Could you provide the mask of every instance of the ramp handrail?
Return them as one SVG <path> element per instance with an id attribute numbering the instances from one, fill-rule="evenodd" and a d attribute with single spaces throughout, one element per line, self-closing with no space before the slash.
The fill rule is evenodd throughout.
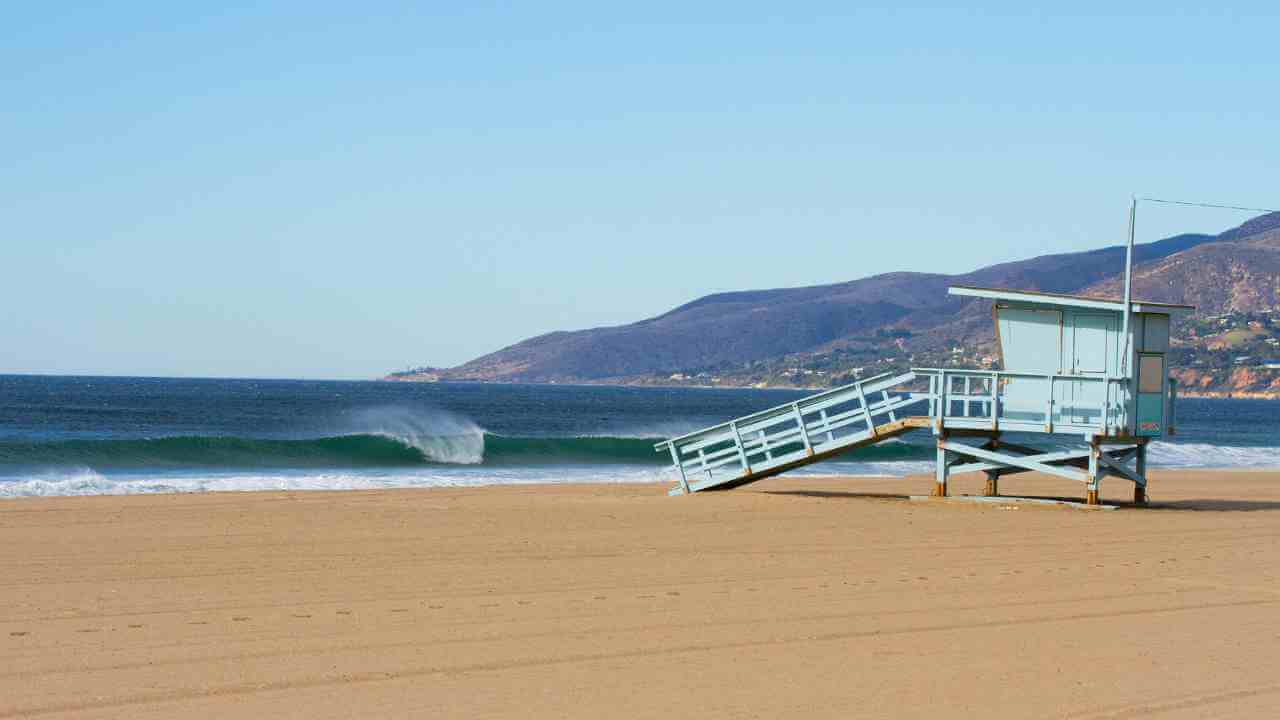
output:
<path id="1" fill-rule="evenodd" d="M 895 421 L 900 410 L 931 398 L 928 393 L 889 393 L 889 389 L 910 382 L 917 377 L 912 371 L 900 374 L 885 373 L 737 418 L 655 444 L 655 451 L 670 453 L 679 478 L 681 492 L 690 492 L 765 473 L 772 469 L 793 465 L 819 453 L 829 453 L 876 436 L 876 417 L 886 416 L 889 422 Z"/>
<path id="2" fill-rule="evenodd" d="M 667 445 L 671 443 L 678 443 L 694 436 L 701 435 L 723 428 L 727 428 L 734 423 L 740 423 L 771 415 L 781 411 L 789 410 L 794 403 L 786 403 L 718 424 L 694 431 L 655 444 L 655 451 L 661 451 Z M 872 382 L 889 376 L 893 373 L 882 373 L 851 384 L 835 388 L 806 397 L 796 402 L 801 404 L 820 399 L 835 394 L 841 393 L 859 384 Z"/>

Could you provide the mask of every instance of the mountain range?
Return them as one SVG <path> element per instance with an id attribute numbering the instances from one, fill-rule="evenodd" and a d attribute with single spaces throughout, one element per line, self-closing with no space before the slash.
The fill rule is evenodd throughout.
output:
<path id="1" fill-rule="evenodd" d="M 388 379 L 511 382 L 762 385 L 833 385 L 864 372 L 915 365 L 982 363 L 993 342 L 989 301 L 947 295 L 947 286 L 961 285 L 1120 297 L 1124 246 L 1113 246 L 1089 251 L 1048 255 L 994 265 L 959 275 L 895 272 L 829 285 L 720 293 L 702 297 L 655 317 L 620 326 L 553 332 L 528 339 L 453 368 L 417 368 L 391 375 Z M 1257 369 L 1280 359 L 1280 339 L 1271 337 L 1270 314 L 1280 308 L 1280 214 L 1271 212 L 1217 235 L 1184 234 L 1135 247 L 1134 298 L 1196 305 L 1196 315 L 1175 325 L 1175 367 L 1182 366 L 1186 385 L 1205 394 L 1280 394 L 1280 374 Z"/>

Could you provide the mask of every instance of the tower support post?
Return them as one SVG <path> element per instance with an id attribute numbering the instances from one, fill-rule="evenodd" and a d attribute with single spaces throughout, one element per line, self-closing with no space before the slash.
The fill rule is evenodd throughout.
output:
<path id="1" fill-rule="evenodd" d="M 999 483 L 1000 471 L 996 469 L 985 470 L 986 482 L 984 494 L 989 497 L 995 497 L 999 495 Z M 995 451 L 999 449 L 999 433 L 994 433 L 988 444 L 988 449 Z"/>
<path id="2" fill-rule="evenodd" d="M 1103 451 L 1101 446 L 1096 440 L 1090 442 L 1088 477 L 1086 499 L 1086 503 L 1090 505 L 1100 504 L 1099 490 L 1101 478 L 1105 471 L 1100 460 L 1100 455 Z"/>
<path id="3" fill-rule="evenodd" d="M 935 486 L 932 493 L 933 497 L 946 497 L 948 493 L 948 485 L 951 457 L 952 453 L 945 448 L 946 434 L 944 433 L 937 436 L 937 446 L 935 470 Z"/>
<path id="4" fill-rule="evenodd" d="M 1147 504 L 1147 443 L 1139 443 L 1136 449 L 1136 474 L 1140 480 L 1135 482 L 1134 491 L 1134 504 Z"/>

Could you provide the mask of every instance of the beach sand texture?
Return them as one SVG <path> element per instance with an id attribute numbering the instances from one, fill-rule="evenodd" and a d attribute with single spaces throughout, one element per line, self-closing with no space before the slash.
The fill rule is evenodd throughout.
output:
<path id="1" fill-rule="evenodd" d="M 1277 717 L 1280 697 L 1280 472 L 1161 472 L 1153 474 L 1152 508 L 1096 512 L 1050 507 L 905 501 L 896 496 L 928 493 L 931 480 L 780 478 L 728 492 L 669 499 L 658 485 L 501 486 L 461 489 L 12 499 L 0 505 L 0 717 L 593 718 L 899 717 L 1120 718 Z M 1003 481 L 1003 491 L 1080 496 L 1079 485 L 1025 477 Z M 1103 500 L 1122 500 L 1132 486 L 1104 482 Z M 952 492 L 978 493 L 982 480 L 961 476 Z"/>

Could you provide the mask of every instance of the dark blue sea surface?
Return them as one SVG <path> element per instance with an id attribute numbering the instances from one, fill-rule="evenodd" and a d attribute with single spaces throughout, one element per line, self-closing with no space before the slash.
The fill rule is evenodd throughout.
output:
<path id="1" fill-rule="evenodd" d="M 0 496 L 222 490 L 463 486 L 500 483 L 670 480 L 665 457 L 653 451 L 655 441 L 804 396 L 801 391 L 536 385 L 20 376 L 0 376 Z M 1183 399 L 1178 402 L 1179 436 L 1155 444 L 1151 457 L 1155 466 L 1280 467 L 1280 401 Z M 811 474 L 896 475 L 929 471 L 933 459 L 932 438 L 924 432 L 851 453 L 802 471 Z"/>

